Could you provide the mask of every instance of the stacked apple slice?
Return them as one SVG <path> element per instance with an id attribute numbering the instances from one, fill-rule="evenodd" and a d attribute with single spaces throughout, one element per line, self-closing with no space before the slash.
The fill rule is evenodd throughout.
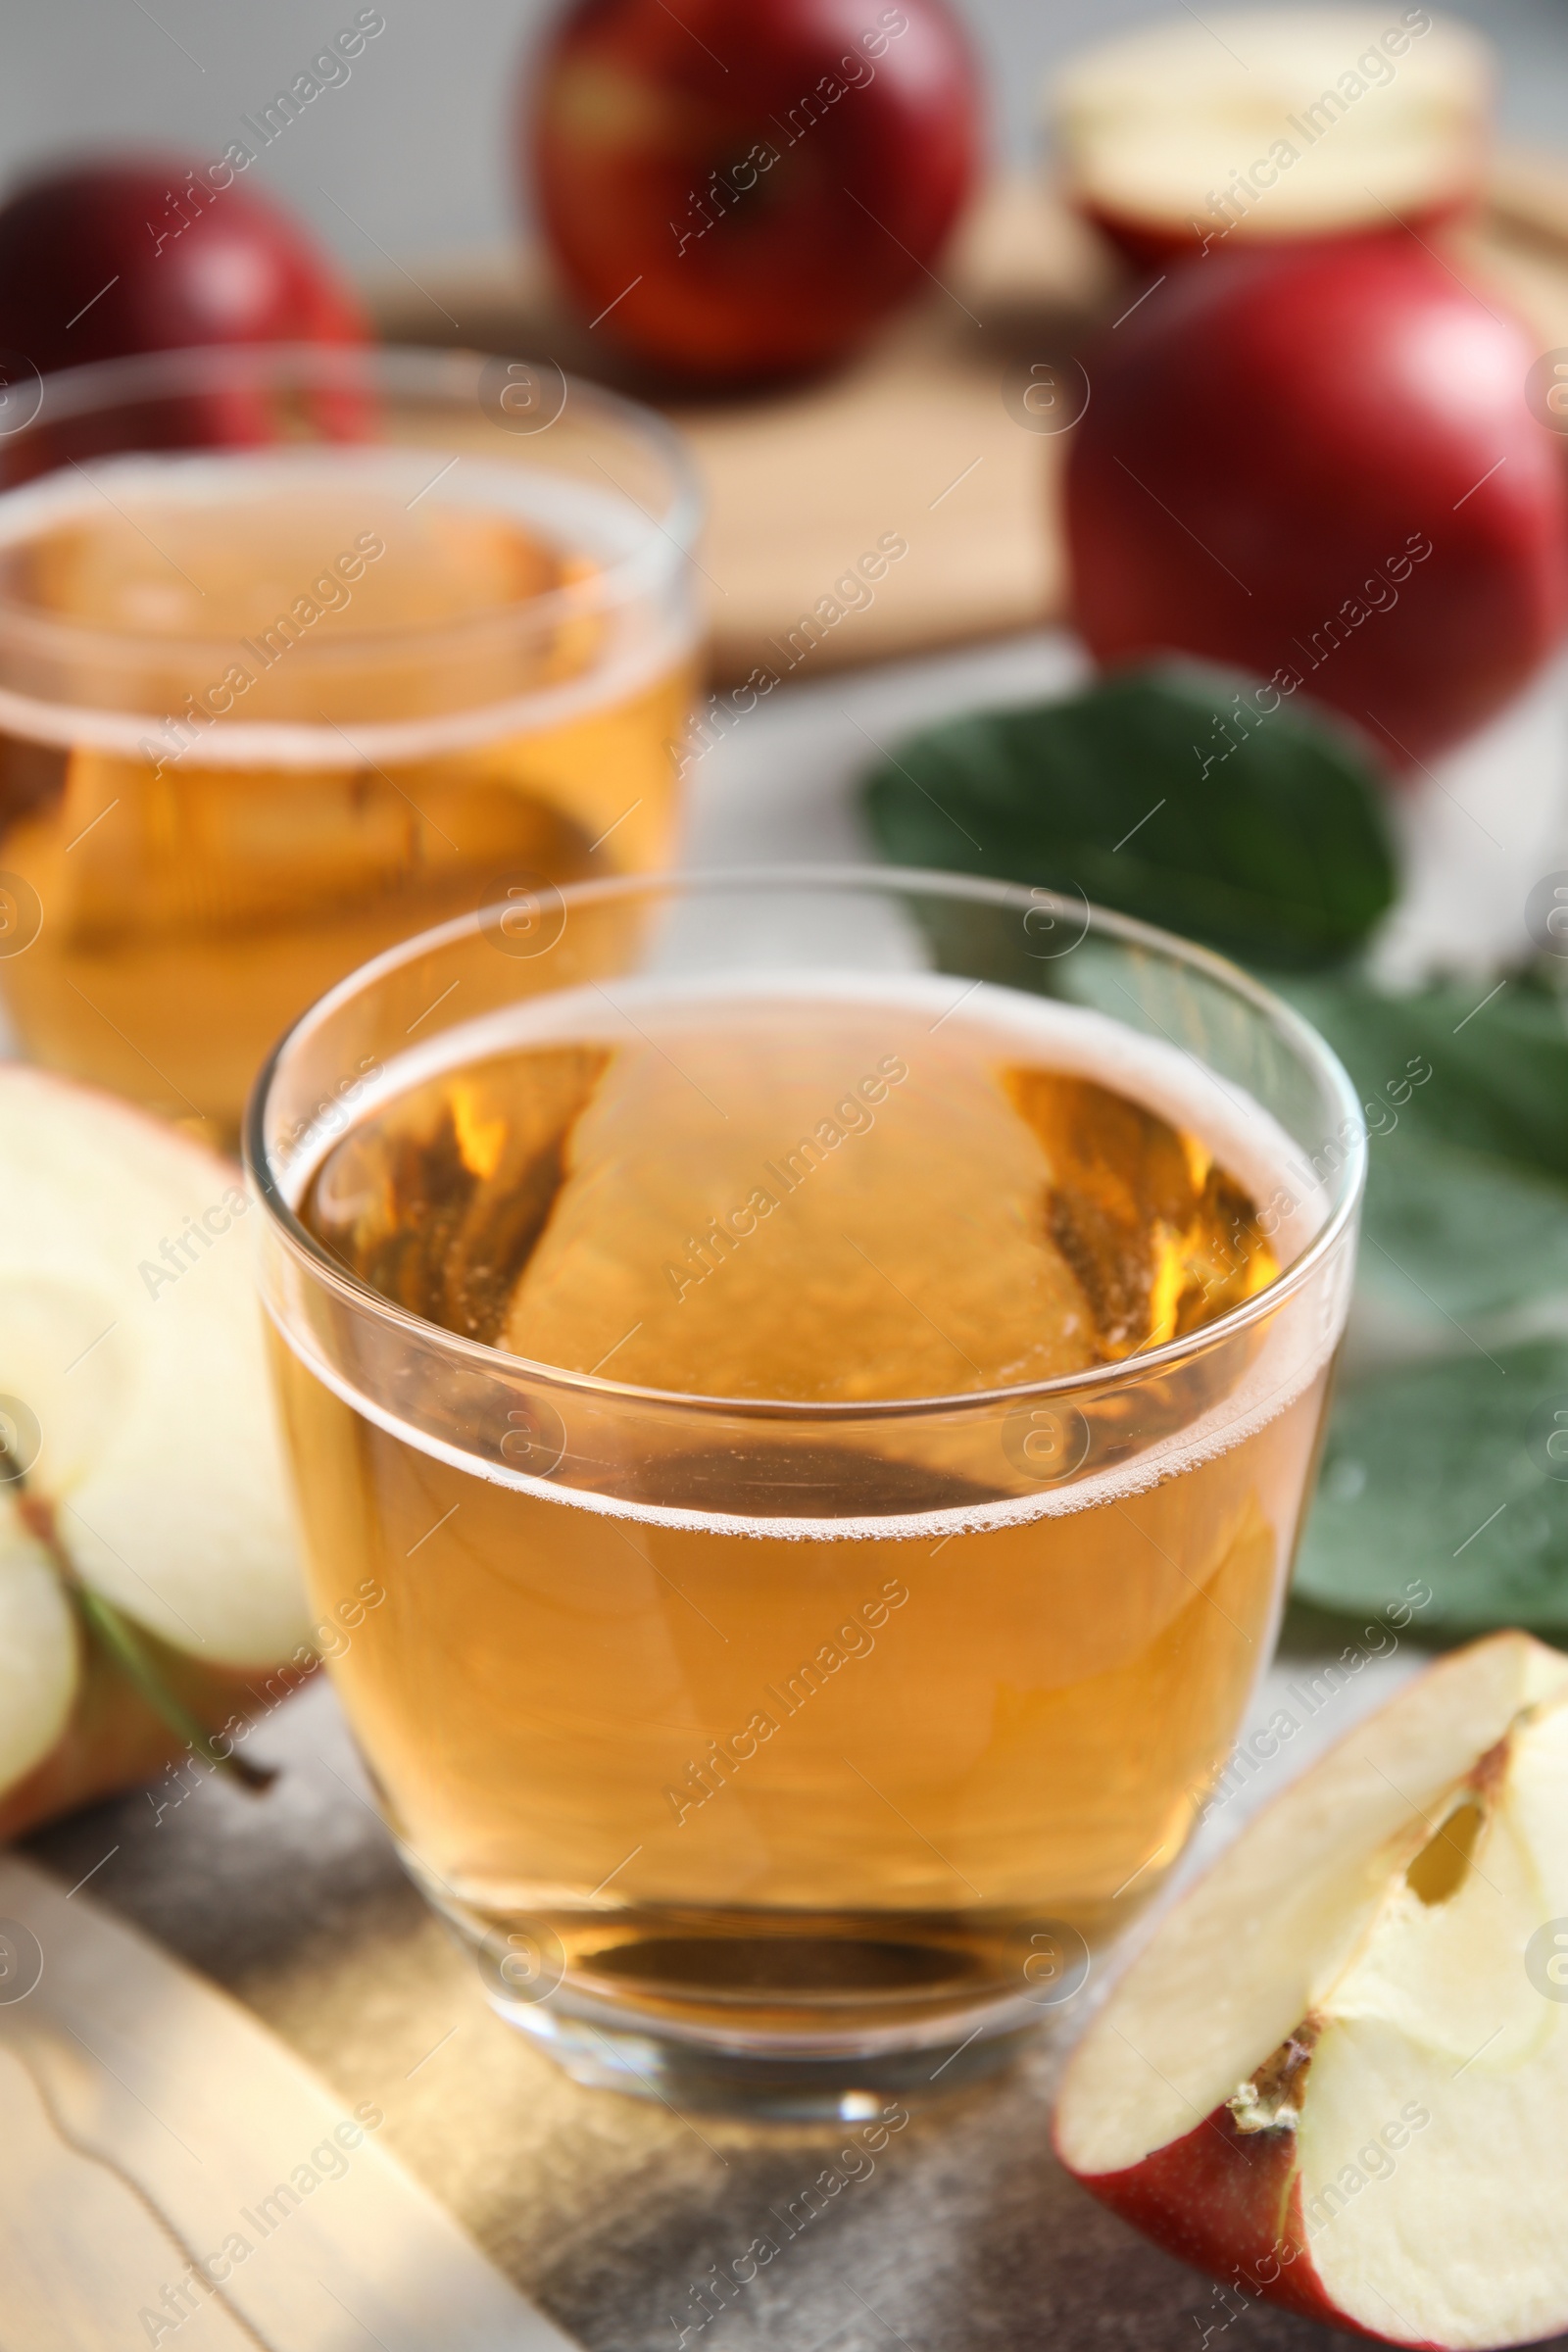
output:
<path id="1" fill-rule="evenodd" d="M 1092 2023 L 1068 2067 L 1055 2122 L 1059 2155 L 1085 2186 L 1170 2250 L 1250 2294 L 1397 2343 L 1487 2348 L 1540 2339 L 1568 2326 L 1568 1659 L 1519 1633 L 1502 1633 L 1446 1658 L 1358 1728 L 1251 1825 L 1152 1938 Z"/>
<path id="2" fill-rule="evenodd" d="M 207 1736 L 227 1719 L 267 1707 L 257 1670 L 309 1666 L 309 1635 L 268 1391 L 238 1169 L 138 1111 L 45 1072 L 0 1064 L 0 1834 L 149 1774 L 189 1750 L 218 1762 Z"/>

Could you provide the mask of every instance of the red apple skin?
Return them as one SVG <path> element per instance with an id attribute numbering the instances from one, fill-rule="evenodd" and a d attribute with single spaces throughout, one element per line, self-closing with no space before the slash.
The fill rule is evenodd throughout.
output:
<path id="1" fill-rule="evenodd" d="M 1302 235 L 1272 237 L 1262 230 L 1225 236 L 1218 222 L 1210 222 L 1202 235 L 1193 220 L 1174 221 L 1125 214 L 1092 201 L 1081 201 L 1077 207 L 1083 218 L 1107 238 L 1136 270 L 1164 270 L 1175 262 L 1224 255 L 1289 251 L 1303 242 Z M 1445 201 L 1400 213 L 1405 226 L 1423 238 L 1446 230 L 1476 211 L 1480 187 L 1459 192 Z M 1348 223 L 1313 241 L 1387 234 L 1387 216 L 1378 211 L 1361 223 Z"/>
<path id="2" fill-rule="evenodd" d="M 1179 269 L 1085 358 L 1093 395 L 1068 456 L 1066 514 L 1074 617 L 1092 652 L 1105 665 L 1176 652 L 1240 667 L 1269 680 L 1282 672 L 1356 722 L 1395 769 L 1423 762 L 1469 734 L 1511 699 L 1554 646 L 1568 617 L 1568 488 L 1557 444 L 1526 408 L 1525 379 L 1538 351 L 1527 331 L 1489 292 L 1484 302 L 1412 238 L 1395 234 L 1232 257 L 1223 266 Z M 1428 543 L 1432 552 L 1395 579 L 1407 549 Z"/>
<path id="3" fill-rule="evenodd" d="M 518 143 L 559 273 L 598 335 L 657 368 L 693 381 L 735 382 L 812 370 L 850 351 L 903 298 L 921 287 L 975 181 L 982 101 L 968 39 L 943 0 L 687 0 L 673 13 L 656 0 L 577 0 L 559 24 L 521 99 Z"/>
<path id="4" fill-rule="evenodd" d="M 1413 2351 L 1407 2339 L 1389 2337 L 1348 2317 L 1332 2304 L 1312 2264 L 1302 2214 L 1295 2132 L 1288 2128 L 1242 2134 L 1228 2106 L 1222 2104 L 1191 2132 L 1119 2172 L 1074 2176 L 1091 2194 L 1174 2257 L 1219 2281 L 1232 2293 L 1269 2301 L 1321 2323 Z M 1441 2352 L 1441 2347 L 1420 2345 L 1413 2352 Z"/>

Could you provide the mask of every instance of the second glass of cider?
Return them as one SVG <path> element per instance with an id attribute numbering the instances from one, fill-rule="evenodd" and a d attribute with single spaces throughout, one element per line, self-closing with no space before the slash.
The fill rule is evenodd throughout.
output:
<path id="1" fill-rule="evenodd" d="M 155 355 L 47 379 L 36 416 L 0 441 L 0 991 L 21 1045 L 33 1058 L 131 1097 L 221 1144 L 233 1145 L 250 1081 L 273 1039 L 325 988 L 383 948 L 464 908 L 512 896 L 526 922 L 540 886 L 667 863 L 675 823 L 676 753 L 693 691 L 697 630 L 688 559 L 698 504 L 676 440 L 654 416 L 541 367 L 424 352 L 253 348 Z"/>

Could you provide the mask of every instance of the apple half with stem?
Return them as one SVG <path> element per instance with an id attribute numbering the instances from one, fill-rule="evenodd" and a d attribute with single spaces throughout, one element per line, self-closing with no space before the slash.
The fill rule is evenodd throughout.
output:
<path id="1" fill-rule="evenodd" d="M 1261 2296 L 1339 2327 L 1401 2344 L 1480 2348 L 1534 2341 L 1568 2328 L 1568 1659 L 1520 1633 L 1501 1633 L 1450 1655 L 1407 1687 L 1273 1802 L 1161 1924 L 1091 2022 L 1065 2073 L 1054 2123 L 1058 2155 L 1085 2187 L 1167 2249 L 1246 2296 Z"/>
<path id="2" fill-rule="evenodd" d="M 269 1779 L 240 1754 L 235 1740 L 311 1668 L 310 1634 L 272 1416 L 245 1224 L 247 1201 L 236 1167 L 140 1111 L 74 1082 L 14 1063 L 0 1064 L 0 1835 L 8 1836 L 190 1755 L 254 1787 Z"/>

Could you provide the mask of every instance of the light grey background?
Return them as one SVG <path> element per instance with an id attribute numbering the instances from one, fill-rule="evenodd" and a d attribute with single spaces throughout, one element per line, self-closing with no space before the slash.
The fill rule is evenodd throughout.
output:
<path id="1" fill-rule="evenodd" d="M 555 11 L 552 0 L 381 0 L 387 29 L 365 48 L 348 81 L 317 98 L 254 167 L 256 179 L 300 210 L 356 274 L 373 277 L 386 268 L 381 252 L 404 260 L 497 244 L 514 233 L 518 209 L 509 131 L 522 63 Z M 355 21 L 357 0 L 6 0 L 0 50 L 0 183 L 64 149 L 163 145 L 203 160 L 220 155 L 244 114 L 265 105 L 306 68 L 325 37 Z M 1038 88 L 1050 68 L 1091 37 L 1175 9 L 1129 0 L 958 0 L 989 70 L 998 148 L 1020 163 L 1032 153 Z M 1470 0 L 1452 10 L 1485 27 L 1504 56 L 1503 128 L 1512 139 L 1568 147 L 1568 0 Z"/>

